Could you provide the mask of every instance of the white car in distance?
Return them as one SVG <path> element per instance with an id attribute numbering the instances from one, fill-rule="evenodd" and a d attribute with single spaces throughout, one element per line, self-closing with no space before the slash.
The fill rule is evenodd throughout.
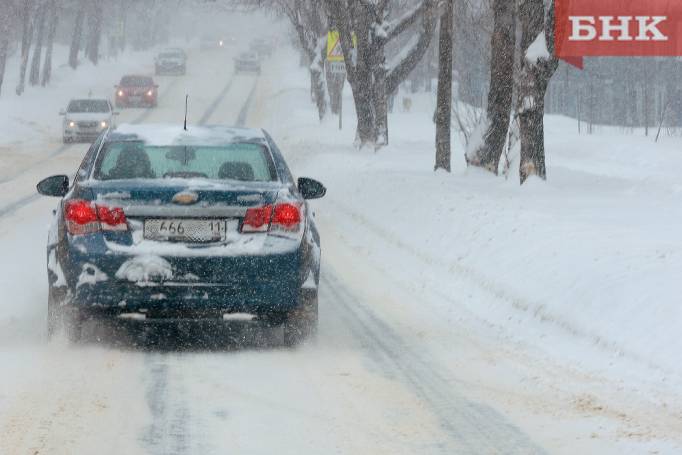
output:
<path id="1" fill-rule="evenodd" d="M 66 110 L 63 110 L 59 113 L 64 117 L 63 124 L 63 139 L 64 143 L 77 142 L 92 142 L 105 130 L 110 127 L 115 127 L 114 122 L 114 117 L 119 113 L 114 111 L 113 107 L 110 101 L 106 99 L 94 99 L 75 99 L 70 101 Z"/>

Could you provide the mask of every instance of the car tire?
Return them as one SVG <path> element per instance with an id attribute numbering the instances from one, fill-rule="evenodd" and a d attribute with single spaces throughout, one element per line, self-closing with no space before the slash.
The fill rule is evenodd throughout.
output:
<path id="1" fill-rule="evenodd" d="M 77 343 L 81 341 L 83 320 L 79 310 L 71 308 L 63 312 L 63 329 L 66 335 L 67 340 L 72 343 Z"/>
<path id="2" fill-rule="evenodd" d="M 283 326 L 283 345 L 287 347 L 294 347 L 299 345 L 306 340 L 315 336 L 317 332 L 318 324 L 318 295 L 316 289 L 301 289 L 299 297 L 299 302 L 298 306 L 287 314 Z"/>
<path id="3" fill-rule="evenodd" d="M 72 142 L 73 141 L 69 138 L 65 136 L 63 138 L 63 142 L 64 144 L 68 144 Z"/>
<path id="4" fill-rule="evenodd" d="M 47 335 L 48 341 L 53 339 L 56 333 L 59 331 L 63 324 L 63 312 L 60 306 L 62 301 L 60 289 L 54 288 L 53 286 L 49 286 L 48 296 L 47 327 Z"/>
<path id="5" fill-rule="evenodd" d="M 71 308 L 64 307 L 63 304 L 66 299 L 66 288 L 58 288 L 50 285 L 48 295 L 47 334 L 48 341 L 52 340 L 59 331 L 63 332 L 68 340 L 73 343 L 80 341 L 81 335 L 81 327 L 82 319 L 78 310 Z"/>

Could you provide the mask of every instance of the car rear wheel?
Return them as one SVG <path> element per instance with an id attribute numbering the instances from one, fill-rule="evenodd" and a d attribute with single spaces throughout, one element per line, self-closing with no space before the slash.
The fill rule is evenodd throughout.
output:
<path id="1" fill-rule="evenodd" d="M 315 336 L 317 332 L 318 322 L 318 299 L 317 290 L 306 290 L 301 290 L 299 298 L 299 305 L 293 310 L 288 313 L 283 324 L 283 344 L 288 347 L 297 346 L 307 339 Z"/>
<path id="2" fill-rule="evenodd" d="M 66 288 L 58 288 L 50 285 L 48 295 L 47 335 L 48 341 L 53 339 L 57 333 L 61 330 L 69 341 L 76 342 L 80 341 L 81 327 L 81 320 L 80 313 L 76 310 L 62 306 L 66 298 Z"/>
<path id="3" fill-rule="evenodd" d="M 52 340 L 61 326 L 61 308 L 59 307 L 61 299 L 58 294 L 59 290 L 51 286 L 50 285 L 48 295 L 47 329 L 47 334 L 48 340 Z"/>

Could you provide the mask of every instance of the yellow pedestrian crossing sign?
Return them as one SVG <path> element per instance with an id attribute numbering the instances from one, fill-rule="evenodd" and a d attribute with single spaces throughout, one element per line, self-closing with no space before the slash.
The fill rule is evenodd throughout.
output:
<path id="1" fill-rule="evenodd" d="M 337 31 L 330 30 L 328 33 L 327 46 L 327 62 L 344 62 L 344 56 L 343 49 L 341 44 L 340 33 Z M 355 48 L 357 45 L 357 39 L 354 33 L 353 35 L 353 47 Z"/>

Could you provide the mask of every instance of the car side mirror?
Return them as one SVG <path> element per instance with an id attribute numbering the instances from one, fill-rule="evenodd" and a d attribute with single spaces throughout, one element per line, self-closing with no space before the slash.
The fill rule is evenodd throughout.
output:
<path id="1" fill-rule="evenodd" d="M 65 175 L 55 175 L 47 178 L 38 183 L 37 188 L 38 193 L 45 196 L 58 197 L 64 197 L 68 193 L 69 187 L 69 177 Z"/>
<path id="2" fill-rule="evenodd" d="M 59 114 L 60 116 L 64 116 L 66 115 L 66 111 L 62 109 L 63 110 L 60 110 Z"/>
<path id="3" fill-rule="evenodd" d="M 121 114 L 119 113 L 121 112 L 116 111 L 112 112 L 112 115 L 114 116 L 118 116 Z"/>
<path id="4" fill-rule="evenodd" d="M 160 85 L 156 84 L 155 83 L 154 88 L 159 88 L 159 86 Z"/>
<path id="5" fill-rule="evenodd" d="M 298 179 L 298 187 L 299 191 L 304 199 L 308 200 L 313 199 L 318 199 L 323 197 L 326 193 L 326 189 L 323 184 L 316 180 L 309 178 L 305 178 L 303 177 Z"/>

